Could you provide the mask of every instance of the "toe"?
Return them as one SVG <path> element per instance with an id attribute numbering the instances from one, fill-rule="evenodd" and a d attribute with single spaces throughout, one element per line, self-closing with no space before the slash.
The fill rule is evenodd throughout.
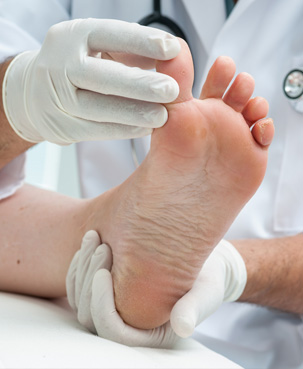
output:
<path id="1" fill-rule="evenodd" d="M 269 106 L 267 100 L 261 97 L 255 97 L 257 98 L 250 99 L 244 108 L 242 112 L 243 116 L 246 120 L 250 126 L 256 122 L 257 121 L 265 117 L 268 113 Z"/>
<path id="2" fill-rule="evenodd" d="M 254 88 L 254 80 L 252 76 L 247 73 L 242 72 L 238 75 L 225 95 L 223 99 L 225 103 L 232 107 L 236 112 L 241 112 L 247 104 L 253 92 Z"/>
<path id="3" fill-rule="evenodd" d="M 234 61 L 229 57 L 225 56 L 221 56 L 216 59 L 209 72 L 206 80 L 203 86 L 201 94 L 199 99 L 214 98 L 222 98 L 222 97 L 231 81 L 235 73 L 236 67 Z"/>
<path id="4" fill-rule="evenodd" d="M 194 74 L 193 63 L 191 53 L 189 48 L 187 44 L 183 39 L 179 39 L 181 46 L 181 50 L 179 54 L 173 59 L 166 61 L 157 61 L 156 68 L 157 72 L 163 73 L 168 75 L 175 79 L 179 85 L 180 91 L 178 98 L 173 102 L 178 103 L 190 100 L 192 99 L 192 87 L 194 78 Z"/>
<path id="5" fill-rule="evenodd" d="M 260 146 L 264 147 L 268 147 L 271 143 L 273 139 L 274 135 L 274 127 L 272 119 L 268 118 L 266 118 L 257 122 L 252 129 L 252 134 L 255 140 Z"/>

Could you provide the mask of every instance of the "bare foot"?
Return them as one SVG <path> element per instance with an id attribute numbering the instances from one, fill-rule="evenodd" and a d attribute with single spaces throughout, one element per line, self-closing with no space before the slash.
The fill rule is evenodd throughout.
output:
<path id="1" fill-rule="evenodd" d="M 102 240 L 113 248 L 113 272 L 116 306 L 125 322 L 138 328 L 149 329 L 160 325 L 169 320 L 170 311 L 177 300 L 190 289 L 208 255 L 223 236 L 241 209 L 254 193 L 260 184 L 265 173 L 267 161 L 267 149 L 273 137 L 274 129 L 271 119 L 264 119 L 257 123 L 251 131 L 250 127 L 258 120 L 265 117 L 268 109 L 267 102 L 261 98 L 250 99 L 255 85 L 252 77 L 244 73 L 238 75 L 230 88 L 222 98 L 235 72 L 235 65 L 229 57 L 219 57 L 211 69 L 199 100 L 193 98 L 191 92 L 193 77 L 192 60 L 186 44 L 182 42 L 182 51 L 176 59 L 158 64 L 157 70 L 170 75 L 176 79 L 180 86 L 180 95 L 174 103 L 168 105 L 169 119 L 164 127 L 153 131 L 150 153 L 135 173 L 120 186 L 107 193 L 104 206 L 104 197 L 101 211 L 96 209 L 98 223 L 94 227 L 102 234 Z M 105 219 L 100 230 L 101 219 Z"/>

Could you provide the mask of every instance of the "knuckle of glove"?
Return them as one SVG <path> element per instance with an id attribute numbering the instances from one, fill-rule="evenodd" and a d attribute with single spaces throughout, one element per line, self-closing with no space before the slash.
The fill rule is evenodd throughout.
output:
<path id="1" fill-rule="evenodd" d="M 55 43 L 62 40 L 66 40 L 65 43 L 69 45 L 73 43 L 76 39 L 77 41 L 79 35 L 87 34 L 86 20 L 80 19 L 76 19 L 74 20 L 66 21 L 58 23 L 50 27 L 47 33 L 45 40 L 46 42 Z M 68 34 L 71 38 L 67 37 Z"/>

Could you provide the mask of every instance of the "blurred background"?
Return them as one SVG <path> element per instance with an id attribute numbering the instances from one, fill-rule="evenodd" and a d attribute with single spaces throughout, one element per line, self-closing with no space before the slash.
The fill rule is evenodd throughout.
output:
<path id="1" fill-rule="evenodd" d="M 69 196 L 80 198 L 80 189 L 76 150 L 76 145 L 71 145 L 62 147 L 48 142 L 44 142 L 36 145 L 27 152 L 27 159 L 26 182 L 33 185 L 46 189 L 56 191 Z"/>

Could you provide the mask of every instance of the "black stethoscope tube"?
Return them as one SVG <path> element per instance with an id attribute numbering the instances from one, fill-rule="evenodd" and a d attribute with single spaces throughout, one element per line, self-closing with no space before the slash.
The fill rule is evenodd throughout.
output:
<path id="1" fill-rule="evenodd" d="M 167 17 L 162 15 L 161 10 L 161 0 L 153 0 L 153 12 L 149 15 L 140 20 L 138 23 L 145 26 L 149 26 L 150 24 L 157 23 L 167 27 L 175 36 L 183 38 L 187 43 L 186 35 L 185 37 L 185 35 L 181 28 L 171 19 Z M 234 0 L 225 0 L 226 13 L 226 17 L 228 17 L 233 9 L 235 2 Z"/>
<path id="2" fill-rule="evenodd" d="M 182 38 L 186 41 L 188 41 L 187 40 L 184 33 L 180 27 L 171 19 L 161 14 L 161 0 L 153 0 L 153 13 L 145 17 L 138 22 L 140 24 L 145 26 L 149 26 L 150 24 L 157 23 L 167 27 L 175 36 Z"/>

